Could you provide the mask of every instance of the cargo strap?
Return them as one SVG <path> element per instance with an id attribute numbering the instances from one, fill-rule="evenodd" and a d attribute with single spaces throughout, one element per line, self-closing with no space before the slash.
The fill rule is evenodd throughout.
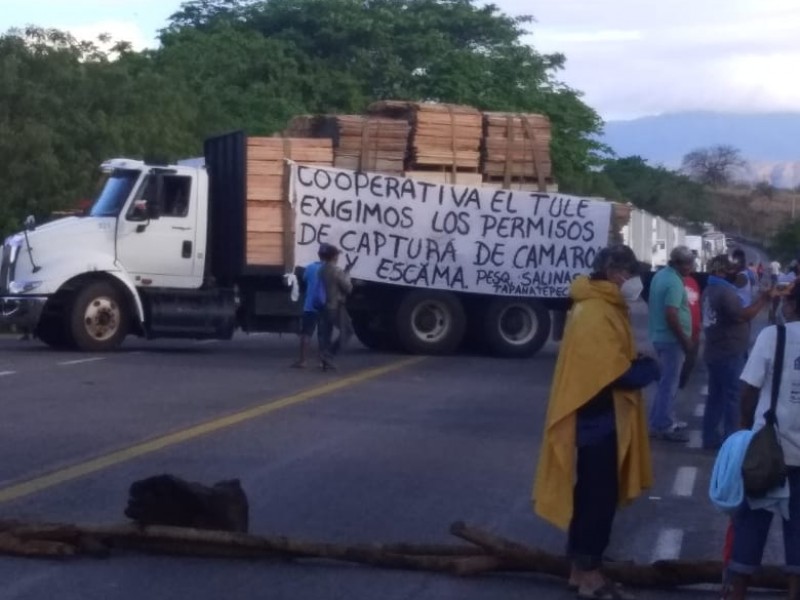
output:
<path id="1" fill-rule="evenodd" d="M 536 173 L 538 184 L 538 188 L 539 192 L 546 192 L 547 188 L 540 154 L 536 144 L 536 138 L 533 126 L 531 124 L 527 116 L 521 115 L 520 117 L 525 131 L 529 139 L 532 151 L 533 164 Z"/>
<path id="2" fill-rule="evenodd" d="M 452 179 L 451 184 L 457 184 L 458 154 L 455 115 L 453 108 L 453 105 L 446 105 L 450 120 L 452 163 L 451 167 Z"/>
<path id="3" fill-rule="evenodd" d="M 370 120 L 367 116 L 362 122 L 361 143 L 361 149 L 359 154 L 358 167 L 359 172 L 369 168 L 369 161 L 365 158 L 369 156 L 370 133 Z"/>
<path id="4" fill-rule="evenodd" d="M 504 170 L 503 183 L 503 189 L 509 189 L 510 187 L 512 175 L 512 158 L 514 137 L 514 117 L 511 115 L 506 115 L 506 149 Z"/>

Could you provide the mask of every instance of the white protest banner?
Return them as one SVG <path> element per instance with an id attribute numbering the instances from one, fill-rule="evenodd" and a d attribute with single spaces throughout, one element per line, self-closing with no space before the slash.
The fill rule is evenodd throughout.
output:
<path id="1" fill-rule="evenodd" d="M 572 279 L 589 271 L 597 252 L 607 245 L 611 210 L 610 203 L 566 195 L 437 184 L 388 175 L 292 164 L 292 195 L 296 214 L 295 253 L 297 267 L 316 261 L 319 244 L 326 241 L 342 250 L 342 266 L 349 267 L 352 277 L 367 281 L 475 293 L 528 297 L 566 297 Z"/>

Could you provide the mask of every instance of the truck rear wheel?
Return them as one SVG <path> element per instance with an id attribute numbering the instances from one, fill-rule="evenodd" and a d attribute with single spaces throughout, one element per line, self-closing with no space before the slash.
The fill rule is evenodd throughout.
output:
<path id="1" fill-rule="evenodd" d="M 496 298 L 490 302 L 483 320 L 483 336 L 486 345 L 493 355 L 505 357 L 530 357 L 541 349 L 549 338 L 551 326 L 550 312 L 540 303 L 532 300 L 513 298 Z"/>
<path id="2" fill-rule="evenodd" d="M 453 293 L 425 290 L 416 290 L 408 293 L 401 301 L 395 318 L 397 337 L 403 349 L 410 353 L 438 355 L 453 353 L 462 342 L 466 329 L 466 317 L 464 309 L 458 298 Z"/>
<path id="3" fill-rule="evenodd" d="M 100 281 L 89 284 L 77 292 L 74 298 L 70 313 L 70 332 L 77 348 L 84 351 L 99 352 L 114 350 L 121 344 L 128 332 L 129 318 L 124 299 L 115 286 L 108 282 Z"/>

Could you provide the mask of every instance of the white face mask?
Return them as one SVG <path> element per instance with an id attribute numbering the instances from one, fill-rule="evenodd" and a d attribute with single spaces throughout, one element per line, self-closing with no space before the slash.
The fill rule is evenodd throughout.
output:
<path id="1" fill-rule="evenodd" d="M 621 286 L 620 290 L 623 297 L 627 303 L 631 304 L 637 301 L 640 297 L 643 290 L 643 284 L 640 276 L 636 276 L 626 280 Z"/>

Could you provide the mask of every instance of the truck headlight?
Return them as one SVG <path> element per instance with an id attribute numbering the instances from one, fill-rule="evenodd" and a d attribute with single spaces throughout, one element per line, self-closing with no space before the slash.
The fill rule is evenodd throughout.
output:
<path id="1" fill-rule="evenodd" d="M 9 292 L 12 294 L 24 294 L 33 291 L 42 285 L 43 281 L 14 281 L 9 284 Z"/>

